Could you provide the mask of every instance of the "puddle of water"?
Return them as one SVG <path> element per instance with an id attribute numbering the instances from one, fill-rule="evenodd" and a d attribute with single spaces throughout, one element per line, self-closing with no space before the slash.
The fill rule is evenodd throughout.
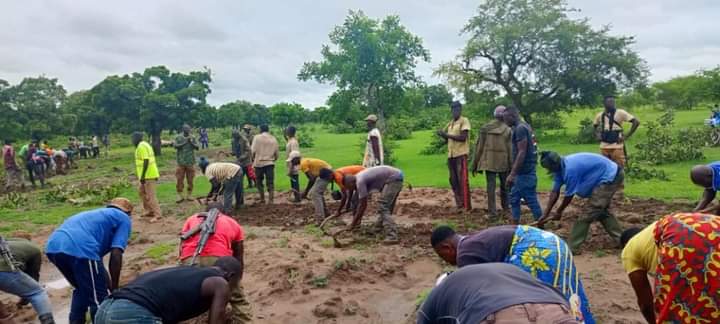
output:
<path id="1" fill-rule="evenodd" d="M 64 278 L 62 278 L 46 283 L 45 286 L 50 289 L 57 290 L 66 288 L 70 287 L 70 286 L 69 282 Z"/>

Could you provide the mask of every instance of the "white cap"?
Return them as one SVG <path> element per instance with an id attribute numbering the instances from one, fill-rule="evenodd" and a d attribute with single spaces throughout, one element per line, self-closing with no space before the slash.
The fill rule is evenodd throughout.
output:
<path id="1" fill-rule="evenodd" d="M 287 158 L 286 162 L 290 162 L 295 158 L 300 158 L 301 156 L 300 152 L 298 151 L 291 151 L 289 155 L 288 156 L 288 160 Z"/>

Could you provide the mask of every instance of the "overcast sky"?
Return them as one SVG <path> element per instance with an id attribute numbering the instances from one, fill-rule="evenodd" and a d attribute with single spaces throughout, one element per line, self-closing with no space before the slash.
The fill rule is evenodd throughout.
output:
<path id="1" fill-rule="evenodd" d="M 464 0 L 443 1 L 439 0 L 381 0 L 191 1 L 80 1 L 76 0 L 26 1 L 0 0 L 0 78 L 16 83 L 26 76 L 45 75 L 58 78 L 69 91 L 88 89 L 108 75 L 136 72 L 153 65 L 165 65 L 174 71 L 189 71 L 210 67 L 214 73 L 210 103 L 217 105 L 238 99 L 267 104 L 283 101 L 300 103 L 308 107 L 322 106 L 334 88 L 312 82 L 299 82 L 296 76 L 303 62 L 320 58 L 321 45 L 328 42 L 328 34 L 335 25 L 341 24 L 349 9 L 361 9 L 372 18 L 396 14 L 410 31 L 421 37 L 432 56 L 432 63 L 419 65 L 418 72 L 429 83 L 441 82 L 430 76 L 434 67 L 453 58 L 464 44 L 465 37 L 459 35 L 460 29 L 475 12 L 479 2 Z M 637 36 L 635 48 L 648 63 L 654 81 L 720 65 L 720 1 L 716 0 L 594 0 L 571 0 L 570 5 L 581 10 L 580 15 L 590 17 L 592 25 L 612 24 L 612 34 Z"/>

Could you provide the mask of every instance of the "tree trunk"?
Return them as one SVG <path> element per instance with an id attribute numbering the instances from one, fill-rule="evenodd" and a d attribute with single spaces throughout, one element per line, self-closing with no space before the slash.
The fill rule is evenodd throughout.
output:
<path id="1" fill-rule="evenodd" d="M 155 156 L 160 156 L 161 154 L 161 146 L 162 148 L 161 141 L 161 131 L 152 131 L 151 136 L 151 141 Z"/>

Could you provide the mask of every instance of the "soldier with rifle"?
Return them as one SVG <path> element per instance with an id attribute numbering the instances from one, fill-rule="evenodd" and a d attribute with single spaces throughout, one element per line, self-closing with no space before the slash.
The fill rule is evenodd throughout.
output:
<path id="1" fill-rule="evenodd" d="M 244 231 L 235 219 L 224 214 L 222 204 L 217 202 L 208 202 L 207 212 L 194 214 L 187 219 L 183 227 L 180 237 L 180 263 L 187 265 L 206 267 L 212 266 L 219 258 L 230 256 L 235 258 L 244 266 Z M 231 288 L 230 303 L 232 310 L 231 317 L 234 323 L 246 323 L 252 320 L 250 305 L 245 296 L 239 279 L 238 284 Z M 242 278 L 242 271 L 239 277 Z"/>

